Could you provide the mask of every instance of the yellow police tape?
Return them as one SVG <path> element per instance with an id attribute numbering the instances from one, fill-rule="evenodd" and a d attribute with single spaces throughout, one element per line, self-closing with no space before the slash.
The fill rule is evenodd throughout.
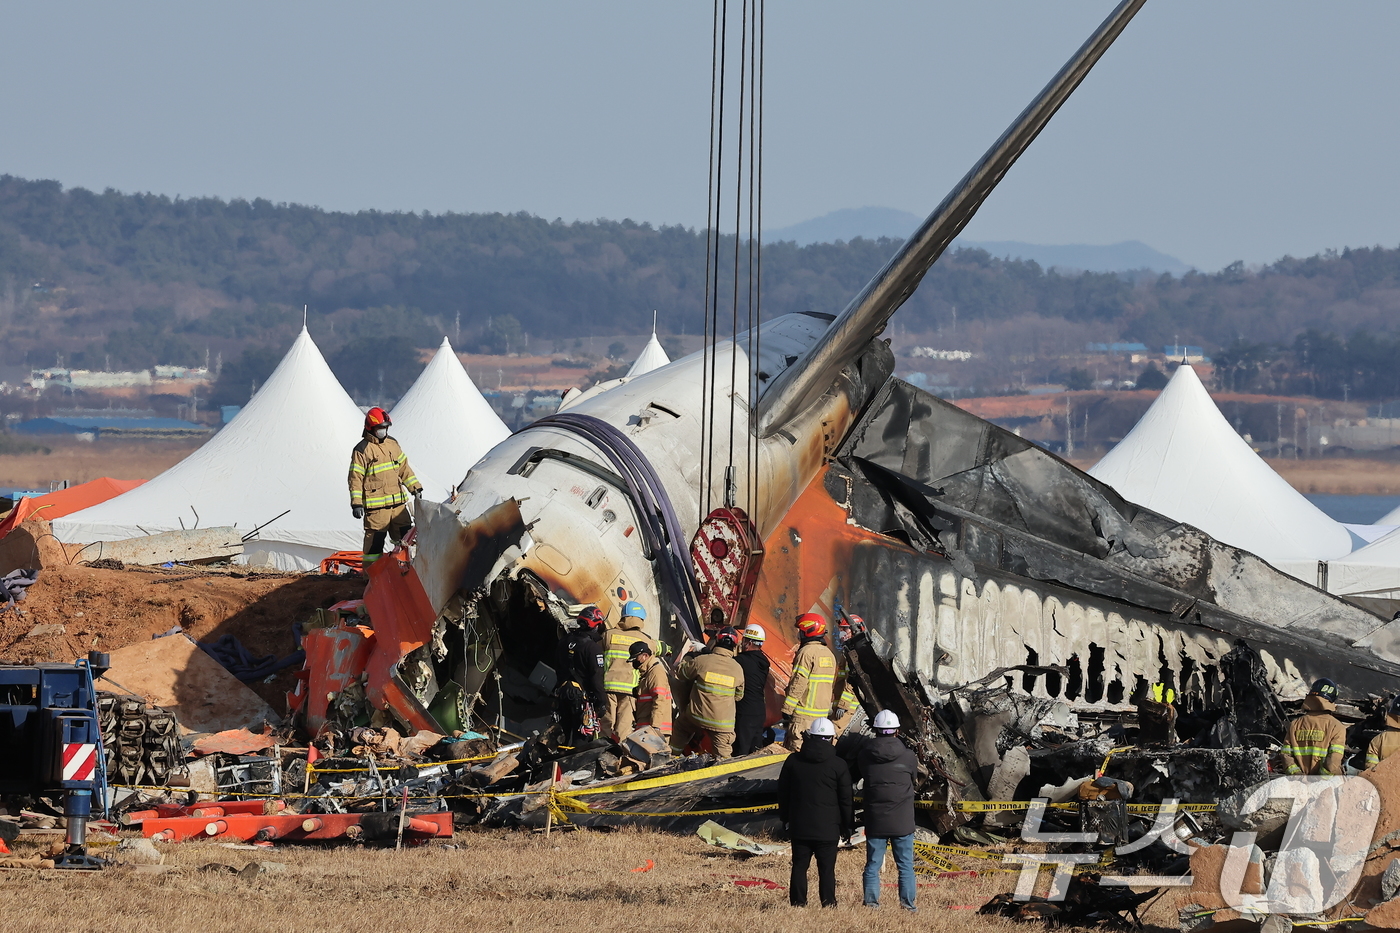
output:
<path id="1" fill-rule="evenodd" d="M 754 760 L 740 759 L 701 769 L 680 772 L 669 775 L 619 784 L 583 788 L 561 792 L 571 797 L 603 793 L 618 793 L 654 789 L 714 777 L 718 777 L 768 766 L 782 761 L 788 756 L 786 752 Z"/>

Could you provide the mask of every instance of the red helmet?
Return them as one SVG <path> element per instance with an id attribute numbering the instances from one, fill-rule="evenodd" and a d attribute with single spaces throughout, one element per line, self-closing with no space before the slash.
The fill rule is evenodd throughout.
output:
<path id="1" fill-rule="evenodd" d="M 391 426 L 392 422 L 387 412 L 379 407 L 373 407 L 366 412 L 364 424 L 364 431 L 369 432 L 378 427 L 386 427 Z"/>
<path id="2" fill-rule="evenodd" d="M 576 618 L 580 625 L 586 628 L 592 629 L 602 624 L 605 620 L 605 616 L 601 610 L 595 606 L 588 606 L 579 612 Z"/>
<path id="3" fill-rule="evenodd" d="M 825 636 L 827 629 L 826 619 L 821 614 L 808 612 L 799 616 L 795 624 L 800 634 L 805 638 L 816 638 Z"/>
<path id="4" fill-rule="evenodd" d="M 733 649 L 738 646 L 739 636 L 737 632 L 734 628 L 726 626 L 715 635 L 714 646 L 720 648 Z"/>

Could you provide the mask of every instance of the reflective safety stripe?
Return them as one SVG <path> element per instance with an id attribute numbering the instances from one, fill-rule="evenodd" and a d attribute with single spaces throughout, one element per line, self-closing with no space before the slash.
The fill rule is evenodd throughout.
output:
<path id="1" fill-rule="evenodd" d="M 401 468 L 404 464 L 406 458 L 400 458 L 398 459 L 376 463 L 371 466 L 368 471 L 368 475 L 374 475 Z"/>
<path id="2" fill-rule="evenodd" d="M 1378 755 L 1370 753 L 1366 754 L 1365 762 L 1368 768 L 1380 763 L 1380 759 Z"/>
<path id="3" fill-rule="evenodd" d="M 364 466 L 356 462 L 351 464 L 351 473 L 363 476 L 366 472 Z"/>
<path id="4" fill-rule="evenodd" d="M 1296 756 L 1309 756 L 1321 758 L 1325 757 L 1329 754 L 1329 750 L 1321 747 L 1313 746 L 1294 746 L 1283 749 L 1284 753 Z M 1330 752 L 1344 753 L 1346 747 L 1334 745 L 1330 747 Z"/>
<path id="5" fill-rule="evenodd" d="M 698 715 L 692 712 L 690 717 L 703 727 L 711 730 L 723 732 L 728 731 L 733 731 L 735 724 L 735 720 L 731 718 L 727 720 L 711 720 Z"/>
<path id="6" fill-rule="evenodd" d="M 605 675 L 604 686 L 608 692 L 630 692 L 640 683 L 640 672 L 630 666 L 630 647 L 633 643 L 646 640 L 645 633 L 620 630 L 613 630 L 607 634 L 604 658 L 608 670 Z"/>
<path id="7" fill-rule="evenodd" d="M 389 507 L 404 504 L 407 499 L 406 495 L 401 491 L 381 496 L 368 497 L 364 501 L 365 508 L 374 509 Z"/>
<path id="8" fill-rule="evenodd" d="M 823 708 L 816 705 L 819 688 L 823 686 L 831 686 L 834 682 L 834 673 L 824 673 L 810 672 L 808 676 L 807 689 L 800 703 L 795 704 L 793 711 L 797 714 L 818 717 L 826 717 L 830 712 L 829 708 Z"/>

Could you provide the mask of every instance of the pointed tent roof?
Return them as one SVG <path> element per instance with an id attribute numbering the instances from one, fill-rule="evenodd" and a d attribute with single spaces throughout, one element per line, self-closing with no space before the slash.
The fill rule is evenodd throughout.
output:
<path id="1" fill-rule="evenodd" d="M 649 340 L 625 376 L 629 379 L 643 374 L 667 365 L 671 362 L 669 357 L 659 342 L 654 324 L 653 331 Z"/>
<path id="2" fill-rule="evenodd" d="M 1183 364 L 1130 433 L 1088 472 L 1108 484 L 1127 499 L 1176 520 L 1196 526 L 1221 541 L 1252 552 L 1277 566 L 1280 562 L 1325 560 L 1349 554 L 1352 540 L 1345 528 L 1321 511 L 1271 469 L 1233 429 L 1211 399 L 1191 366 Z"/>
<path id="3" fill-rule="evenodd" d="M 287 569 L 309 569 L 330 551 L 359 549 L 362 543 L 362 525 L 351 516 L 345 477 L 351 451 L 362 434 L 362 415 L 332 373 L 305 327 L 274 371 L 233 420 L 190 456 L 145 484 L 112 499 L 55 521 L 52 529 L 61 542 L 88 542 L 117 540 L 190 527 L 234 526 L 249 531 L 259 524 L 269 523 L 246 547 L 247 562 Z"/>
<path id="4" fill-rule="evenodd" d="M 442 344 L 416 381 L 390 412 L 393 436 L 399 441 L 428 496 L 436 501 L 447 498 L 473 465 L 488 451 L 511 433 L 480 393 L 457 357 L 448 339 L 444 338 Z"/>

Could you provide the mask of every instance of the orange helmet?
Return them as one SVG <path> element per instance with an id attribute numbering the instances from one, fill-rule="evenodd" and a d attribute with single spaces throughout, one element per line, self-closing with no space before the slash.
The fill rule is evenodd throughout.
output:
<path id="1" fill-rule="evenodd" d="M 826 619 L 820 614 L 808 612 L 799 616 L 795 623 L 800 634 L 805 638 L 816 638 L 825 636 L 827 629 Z"/>
<path id="2" fill-rule="evenodd" d="M 386 427 L 390 426 L 392 422 L 387 412 L 379 407 L 374 407 L 369 409 L 365 416 L 364 426 L 364 430 L 368 432 L 381 426 Z"/>

